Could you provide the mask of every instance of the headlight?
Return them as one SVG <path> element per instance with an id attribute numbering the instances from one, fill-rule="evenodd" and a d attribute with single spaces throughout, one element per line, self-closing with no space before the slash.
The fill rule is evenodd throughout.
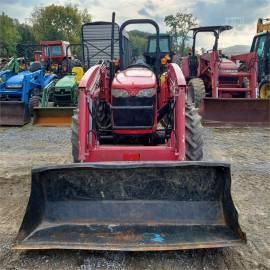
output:
<path id="1" fill-rule="evenodd" d="M 22 84 L 10 84 L 5 86 L 7 87 L 5 88 L 10 89 L 18 89 L 22 88 Z"/>
<path id="2" fill-rule="evenodd" d="M 112 89 L 112 96 L 117 98 L 122 97 L 127 97 L 129 96 L 127 91 L 123 89 Z"/>
<path id="3" fill-rule="evenodd" d="M 139 97 L 153 97 L 155 95 L 156 91 L 154 88 L 148 88 L 150 89 L 146 89 L 140 90 L 136 96 Z"/>

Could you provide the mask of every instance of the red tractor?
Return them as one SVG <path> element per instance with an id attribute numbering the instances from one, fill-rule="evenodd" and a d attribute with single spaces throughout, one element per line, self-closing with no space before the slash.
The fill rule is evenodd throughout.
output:
<path id="1" fill-rule="evenodd" d="M 74 66 L 81 66 L 81 62 L 72 54 L 71 50 L 71 46 L 73 46 L 76 44 L 71 44 L 67 41 L 55 40 L 57 41 L 41 41 L 40 44 L 17 44 L 16 50 L 18 55 L 24 57 L 27 62 L 35 61 L 37 62 L 41 62 L 46 70 L 54 73 L 58 75 L 58 77 L 62 77 L 68 74 L 68 73 L 72 68 Z"/>
<path id="2" fill-rule="evenodd" d="M 159 30 L 157 23 L 149 19 L 129 20 L 123 23 L 119 30 L 119 37 L 115 38 L 117 26 L 112 18 L 111 29 L 111 60 L 108 64 L 101 62 L 93 66 L 87 71 L 79 85 L 79 106 L 73 118 L 72 133 L 72 144 L 74 161 L 80 163 L 64 166 L 36 169 L 32 175 L 32 188 L 28 206 L 17 240 L 16 249 L 75 249 L 140 251 L 185 249 L 233 246 L 245 243 L 246 239 L 238 224 L 238 216 L 230 194 L 230 170 L 227 164 L 204 162 L 199 162 L 202 158 L 202 135 L 200 129 L 200 119 L 191 105 L 186 102 L 186 83 L 179 66 L 173 62 L 161 67 L 166 62 L 160 57 Z M 124 50 L 123 31 L 128 24 L 152 24 L 156 31 L 156 43 L 155 60 L 152 66 L 145 62 L 125 64 L 128 50 Z M 120 59 L 114 59 L 114 49 L 118 42 Z M 103 22 L 98 22 L 99 28 Z M 104 27 L 109 25 L 104 22 Z"/>
<path id="3" fill-rule="evenodd" d="M 185 77 L 188 82 L 188 99 L 198 107 L 200 106 L 200 112 L 203 118 L 203 123 L 207 125 L 218 126 L 230 125 L 235 126 L 245 126 L 270 125 L 270 113 L 269 115 L 270 105 L 269 100 L 261 100 L 256 98 L 257 74 L 257 57 L 255 52 L 239 55 L 227 57 L 218 49 L 218 42 L 220 34 L 224 31 L 232 29 L 232 27 L 227 25 L 215 26 L 193 28 L 193 43 L 191 55 L 182 58 L 182 69 Z M 196 55 L 196 41 L 197 35 L 202 32 L 204 33 L 209 32 L 214 34 L 215 41 L 212 50 L 206 52 L 201 55 Z M 245 65 L 245 69 L 240 68 Z"/>

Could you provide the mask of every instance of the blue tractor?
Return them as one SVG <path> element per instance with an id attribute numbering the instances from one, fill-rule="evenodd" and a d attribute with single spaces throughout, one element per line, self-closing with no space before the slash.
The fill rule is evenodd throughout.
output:
<path id="1" fill-rule="evenodd" d="M 18 126 L 23 125 L 31 121 L 31 115 L 34 107 L 38 106 L 42 95 L 42 89 L 54 80 L 56 79 L 56 75 L 52 74 L 47 74 L 46 75 L 39 62 L 35 62 L 30 65 L 28 70 L 19 73 L 15 75 L 0 83 L 0 125 L 14 125 Z"/>

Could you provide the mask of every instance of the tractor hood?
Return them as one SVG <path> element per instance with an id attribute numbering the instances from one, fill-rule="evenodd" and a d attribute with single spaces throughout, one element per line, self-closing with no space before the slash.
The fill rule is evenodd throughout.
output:
<path id="1" fill-rule="evenodd" d="M 57 89 L 61 88 L 62 89 L 72 88 L 76 87 L 77 82 L 76 84 L 75 76 L 71 75 L 68 75 L 66 76 L 61 79 L 56 83 L 55 88 Z"/>
<path id="2" fill-rule="evenodd" d="M 13 88 L 21 88 L 23 83 L 24 77 L 26 75 L 30 73 L 29 71 L 24 71 L 18 74 L 13 76 L 6 81 L 6 87 Z"/>
<path id="3" fill-rule="evenodd" d="M 128 89 L 132 88 L 139 89 L 156 88 L 156 77 L 155 75 L 150 69 L 142 67 L 135 67 L 133 68 L 129 68 L 118 73 L 116 75 L 114 79 L 112 84 L 112 88 L 117 89 Z"/>
<path id="4" fill-rule="evenodd" d="M 236 72 L 238 71 L 238 67 L 236 63 L 229 59 L 225 58 L 221 58 L 220 63 L 220 69 L 226 72 L 226 71 L 229 72 Z"/>

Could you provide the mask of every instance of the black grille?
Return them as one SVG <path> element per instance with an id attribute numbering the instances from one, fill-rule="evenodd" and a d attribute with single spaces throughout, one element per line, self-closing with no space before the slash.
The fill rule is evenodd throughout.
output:
<path id="1" fill-rule="evenodd" d="M 71 98 L 71 94 L 70 93 L 68 94 L 58 94 L 60 95 L 55 94 L 54 97 L 54 102 L 59 105 L 60 105 L 64 104 L 62 105 L 70 104 L 72 100 Z"/>
<path id="2" fill-rule="evenodd" d="M 116 129 L 120 128 L 137 129 L 145 129 L 153 127 L 154 119 L 155 101 L 155 97 L 147 98 L 132 97 L 122 98 L 117 98 L 113 97 L 112 102 L 113 118 L 114 128 Z"/>

